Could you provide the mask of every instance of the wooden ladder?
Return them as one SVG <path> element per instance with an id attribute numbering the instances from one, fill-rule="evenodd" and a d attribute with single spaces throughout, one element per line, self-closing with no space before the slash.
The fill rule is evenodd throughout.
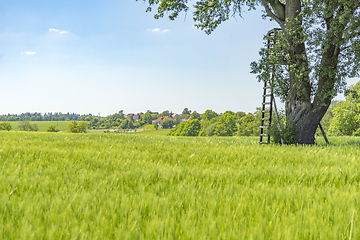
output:
<path id="1" fill-rule="evenodd" d="M 264 82 L 263 93 L 263 98 L 261 115 L 260 136 L 260 144 L 268 144 L 270 143 L 270 139 L 269 128 L 271 125 L 272 117 L 272 113 L 273 95 L 271 91 L 271 85 L 266 82 Z"/>
<path id="2" fill-rule="evenodd" d="M 274 72 L 270 70 L 270 78 L 268 81 L 264 81 L 263 94 L 262 112 L 261 116 L 260 135 L 260 144 L 268 144 L 270 143 L 270 139 L 269 128 L 271 125 L 272 117 L 273 105 L 274 99 L 271 84 L 273 81 L 274 76 Z M 274 38 L 271 42 L 269 37 L 277 32 L 282 30 L 278 28 L 275 28 L 267 32 L 268 37 L 267 48 L 269 49 L 273 47 L 275 43 L 276 40 Z M 266 142 L 263 138 L 267 138 Z"/>

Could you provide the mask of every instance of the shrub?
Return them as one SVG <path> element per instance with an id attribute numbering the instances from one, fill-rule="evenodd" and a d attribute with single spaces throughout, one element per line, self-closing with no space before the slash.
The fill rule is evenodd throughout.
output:
<path id="1" fill-rule="evenodd" d="M 3 130 L 10 131 L 12 128 L 11 124 L 8 122 L 3 122 L 5 123 L 1 123 L 0 126 L 0 130 Z"/>
<path id="2" fill-rule="evenodd" d="M 57 129 L 54 125 L 52 125 L 48 127 L 47 132 L 58 132 L 61 130 Z"/>
<path id="3" fill-rule="evenodd" d="M 22 121 L 18 126 L 18 129 L 22 131 L 37 131 L 39 130 L 36 124 L 30 124 L 29 121 L 25 120 L 26 121 Z"/>
<path id="4" fill-rule="evenodd" d="M 198 136 L 200 131 L 201 127 L 200 121 L 198 119 L 194 119 L 189 121 L 180 123 L 177 127 L 171 130 L 168 134 L 170 136 Z"/>
<path id="5" fill-rule="evenodd" d="M 297 131 L 296 127 L 288 123 L 285 123 L 285 124 L 281 126 L 281 133 L 279 130 L 276 122 L 274 121 L 270 128 L 269 132 L 272 140 L 274 143 L 279 144 L 281 143 L 281 135 L 285 144 L 289 145 L 292 144 L 297 144 L 298 142 L 299 141 L 295 138 L 295 134 L 296 136 L 298 129 Z"/>
<path id="6" fill-rule="evenodd" d="M 69 132 L 76 133 L 86 133 L 86 129 L 87 127 L 85 122 L 81 122 L 73 121 L 68 125 L 68 128 Z"/>

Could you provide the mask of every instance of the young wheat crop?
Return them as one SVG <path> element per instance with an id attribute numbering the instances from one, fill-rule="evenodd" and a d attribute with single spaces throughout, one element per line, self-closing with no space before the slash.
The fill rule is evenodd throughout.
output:
<path id="1" fill-rule="evenodd" d="M 260 146 L 257 138 L 220 138 L 155 136 L 140 134 L 85 134 L 50 133 L 0 132 L 0 239 L 222 239 L 359 239 L 358 225 L 360 192 L 359 157 L 360 138 L 333 138 L 331 147 L 321 143 L 316 146 Z"/>

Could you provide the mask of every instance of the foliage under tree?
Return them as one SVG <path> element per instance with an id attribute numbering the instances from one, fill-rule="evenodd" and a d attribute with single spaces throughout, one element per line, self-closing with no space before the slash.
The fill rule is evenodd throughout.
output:
<path id="1" fill-rule="evenodd" d="M 269 51 L 265 48 L 261 50 L 261 60 L 257 63 L 252 63 L 253 72 L 258 74 L 259 80 L 269 81 L 271 71 L 275 73 L 275 77 L 273 85 L 275 92 L 285 103 L 287 121 L 297 129 L 295 137 L 300 144 L 313 144 L 317 127 L 331 103 L 333 97 L 344 89 L 346 78 L 359 76 L 360 46 L 360 0 L 354 0 L 226 0 L 197 0 L 194 6 L 193 18 L 196 27 L 209 34 L 225 21 L 237 14 L 241 15 L 242 9 L 255 9 L 257 5 L 262 5 L 266 12 L 264 16 L 276 21 L 282 31 L 276 34 L 277 41 L 274 47 Z M 153 7 L 158 8 L 154 18 L 163 18 L 167 12 L 171 20 L 176 19 L 181 11 L 188 12 L 191 0 L 143 0 L 149 4 L 147 11 L 151 11 Z"/>

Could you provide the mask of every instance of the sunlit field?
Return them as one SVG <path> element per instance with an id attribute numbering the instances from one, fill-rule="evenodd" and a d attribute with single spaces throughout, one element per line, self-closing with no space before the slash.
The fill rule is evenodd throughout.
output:
<path id="1" fill-rule="evenodd" d="M 295 146 L 259 145 L 257 137 L 242 138 L 232 137 L 212 138 L 200 137 L 174 137 L 140 134 L 109 134 L 31 133 L 30 132 L 0 132 L 0 239 L 355 239 L 359 238 L 360 191 L 359 160 L 360 138 L 330 138 L 332 146 L 326 146 L 322 140 L 315 146 Z"/>
<path id="2" fill-rule="evenodd" d="M 70 121 L 29 121 L 30 124 L 35 124 L 38 126 L 39 130 L 39 132 L 46 132 L 49 127 L 49 126 L 53 125 L 54 126 L 61 131 L 66 131 L 68 127 L 68 125 L 72 122 Z M 18 126 L 21 122 L 22 121 L 10 121 L 9 123 L 11 124 L 12 128 L 11 132 L 12 131 L 19 131 Z"/>

